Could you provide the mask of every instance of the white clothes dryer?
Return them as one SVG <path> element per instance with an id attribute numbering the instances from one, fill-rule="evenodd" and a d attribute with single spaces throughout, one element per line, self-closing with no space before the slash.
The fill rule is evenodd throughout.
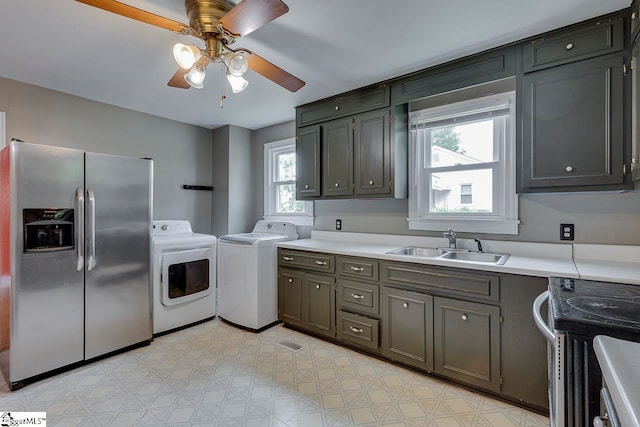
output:
<path id="1" fill-rule="evenodd" d="M 252 331 L 258 332 L 278 323 L 277 308 L 277 242 L 298 239 L 295 224 L 286 222 L 258 221 L 251 233 L 235 234 L 222 236 L 218 241 L 218 316 L 229 323 Z"/>
<path id="2" fill-rule="evenodd" d="M 153 335 L 159 334 L 182 328 L 214 317 L 216 308 L 216 237 L 208 234 L 193 233 L 189 221 L 179 220 L 162 221 L 153 221 L 152 245 L 153 249 L 152 267 L 153 283 Z"/>

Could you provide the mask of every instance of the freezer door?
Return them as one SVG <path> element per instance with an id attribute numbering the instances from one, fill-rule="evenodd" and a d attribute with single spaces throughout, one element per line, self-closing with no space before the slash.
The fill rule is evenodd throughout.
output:
<path id="1" fill-rule="evenodd" d="M 152 215 L 151 185 L 152 179 L 152 161 L 90 153 L 86 153 L 85 160 L 86 167 L 85 186 L 86 205 L 85 296 L 85 359 L 90 359 L 151 339 L 152 335 L 150 264 L 150 246 Z"/>
<path id="2" fill-rule="evenodd" d="M 77 222 L 83 207 L 81 202 L 84 176 L 84 151 L 24 143 L 11 143 L 11 170 L 12 174 L 11 203 L 12 238 L 11 327 L 10 337 L 9 380 L 15 382 L 83 360 L 83 319 L 84 315 L 83 266 L 77 262 L 82 256 L 81 224 Z M 57 235 L 61 239 L 68 239 L 67 233 L 73 233 L 72 246 L 68 245 L 60 250 L 25 251 L 25 219 L 36 209 L 44 215 L 56 216 L 56 212 L 66 212 L 67 217 L 71 208 L 74 227 L 64 229 L 65 236 Z"/>

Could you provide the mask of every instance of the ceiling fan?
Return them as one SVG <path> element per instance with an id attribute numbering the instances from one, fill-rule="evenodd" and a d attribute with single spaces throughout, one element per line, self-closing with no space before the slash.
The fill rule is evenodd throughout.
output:
<path id="1" fill-rule="evenodd" d="M 142 10 L 116 0 L 76 0 L 76 1 L 181 34 L 194 36 L 202 40 L 206 46 L 202 49 L 196 46 L 178 43 L 174 46 L 173 54 L 180 67 L 168 83 L 169 86 L 186 89 L 191 87 L 202 88 L 207 66 L 211 63 L 220 63 L 235 94 L 245 89 L 248 83 L 242 76 L 250 69 L 294 93 L 306 84 L 303 81 L 247 49 L 230 47 L 237 39 L 250 33 L 289 11 L 288 6 L 280 0 L 242 0 L 236 5 L 227 0 L 185 0 L 185 8 L 189 21 L 188 25 Z M 222 94 L 221 107 L 224 99 Z"/>

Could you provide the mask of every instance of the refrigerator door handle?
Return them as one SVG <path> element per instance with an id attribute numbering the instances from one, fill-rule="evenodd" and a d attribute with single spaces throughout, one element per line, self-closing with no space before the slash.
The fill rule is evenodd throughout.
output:
<path id="1" fill-rule="evenodd" d="M 88 241 L 89 245 L 88 250 L 89 251 L 88 258 L 88 262 L 87 271 L 92 271 L 96 264 L 96 259 L 95 252 L 96 254 L 95 233 L 95 197 L 94 193 L 92 189 L 87 189 L 87 195 L 89 203 L 88 216 L 88 220 L 89 236 Z"/>
<path id="2" fill-rule="evenodd" d="M 76 188 L 76 211 L 78 216 L 76 219 L 76 236 L 77 258 L 77 264 L 76 271 L 82 271 L 84 267 L 84 242 L 85 238 L 84 234 L 84 193 L 82 188 Z"/>
<path id="3" fill-rule="evenodd" d="M 556 340 L 555 334 L 544 321 L 540 312 L 541 307 L 544 302 L 549 299 L 549 291 L 547 290 L 540 294 L 535 300 L 533 306 L 533 315 L 535 323 L 538 328 L 545 338 L 553 345 Z"/>

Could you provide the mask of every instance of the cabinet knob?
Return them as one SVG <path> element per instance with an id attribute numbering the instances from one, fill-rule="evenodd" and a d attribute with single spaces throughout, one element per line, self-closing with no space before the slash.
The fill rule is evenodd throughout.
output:
<path id="1" fill-rule="evenodd" d="M 604 427 L 609 426 L 609 421 L 607 417 L 605 416 L 595 416 L 593 420 L 593 426 L 596 427 Z"/>
<path id="2" fill-rule="evenodd" d="M 339 183 L 335 183 L 334 186 L 334 187 L 338 188 L 340 184 Z"/>
<path id="3" fill-rule="evenodd" d="M 283 260 L 286 261 L 293 261 L 294 259 L 293 257 L 287 256 L 283 256 Z"/>
<path id="4" fill-rule="evenodd" d="M 351 266 L 350 269 L 355 272 L 361 272 L 365 269 L 363 267 Z"/>
<path id="5" fill-rule="evenodd" d="M 335 106 L 335 110 L 337 111 L 341 108 L 339 106 Z"/>
<path id="6" fill-rule="evenodd" d="M 293 279 L 291 278 L 289 278 L 288 281 L 289 283 L 293 283 Z"/>
<path id="7" fill-rule="evenodd" d="M 320 285 L 318 284 L 317 283 L 315 287 L 317 288 L 315 289 L 320 289 Z"/>
<path id="8" fill-rule="evenodd" d="M 406 302 L 404 302 L 403 305 L 404 308 L 408 308 L 408 303 Z"/>
<path id="9" fill-rule="evenodd" d="M 309 189 L 309 185 L 307 183 L 305 186 L 305 189 Z"/>
<path id="10" fill-rule="evenodd" d="M 358 334 L 363 333 L 363 329 L 352 327 L 354 326 L 350 326 L 350 330 L 353 332 Z"/>
<path id="11" fill-rule="evenodd" d="M 359 294 L 351 293 L 351 296 L 352 298 L 360 300 L 360 299 L 364 299 L 364 296 Z"/>
<path id="12" fill-rule="evenodd" d="M 461 318 L 464 322 L 465 321 L 468 319 L 468 316 L 465 314 L 462 314 Z"/>
<path id="13" fill-rule="evenodd" d="M 317 260 L 315 261 L 316 265 L 321 266 L 326 266 L 327 264 L 327 262 L 325 261 L 321 261 Z"/>
<path id="14" fill-rule="evenodd" d="M 575 169 L 571 166 L 566 166 L 565 169 L 566 172 L 571 172 Z"/>
<path id="15" fill-rule="evenodd" d="M 569 43 L 565 46 L 566 50 L 572 50 L 574 46 L 574 44 L 573 43 Z"/>
<path id="16" fill-rule="evenodd" d="M 638 14 L 636 13 L 638 12 L 633 12 L 631 16 L 632 19 L 636 19 Z"/>
<path id="17" fill-rule="evenodd" d="M 374 185 L 374 181 L 372 180 L 370 180 L 369 183 L 369 185 Z"/>

